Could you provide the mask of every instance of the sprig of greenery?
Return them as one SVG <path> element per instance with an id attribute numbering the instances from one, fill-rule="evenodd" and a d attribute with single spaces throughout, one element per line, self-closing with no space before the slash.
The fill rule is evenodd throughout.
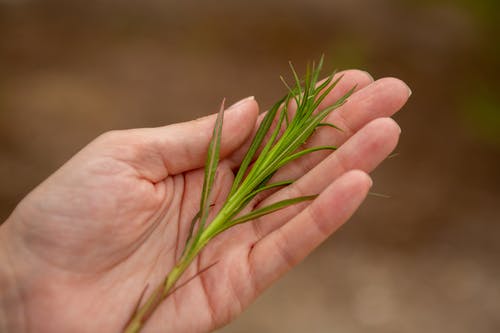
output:
<path id="1" fill-rule="evenodd" d="M 125 330 L 128 333 L 139 332 L 145 322 L 158 306 L 174 289 L 176 283 L 190 264 L 204 247 L 215 237 L 233 226 L 250 221 L 294 204 L 314 199 L 316 195 L 304 196 L 277 202 L 241 215 L 242 210 L 261 192 L 278 187 L 290 185 L 293 181 L 285 181 L 268 183 L 279 169 L 290 162 L 310 153 L 322 150 L 336 150 L 334 146 L 321 146 L 300 150 L 301 146 L 307 141 L 318 127 L 327 126 L 339 129 L 335 125 L 322 122 L 333 110 L 341 106 L 354 91 L 355 87 L 331 105 L 315 112 L 328 94 L 335 88 L 342 76 L 334 81 L 334 72 L 321 82 L 317 82 L 323 65 L 324 56 L 319 62 L 308 66 L 302 83 L 292 64 L 290 66 L 295 81 L 293 87 L 289 87 L 287 83 L 283 80 L 288 90 L 287 94 L 271 107 L 263 119 L 259 127 L 234 179 L 230 192 L 224 204 L 211 223 L 207 224 L 210 206 L 210 194 L 212 190 L 218 165 L 222 131 L 224 107 L 223 101 L 214 126 L 213 135 L 209 145 L 199 212 L 193 219 L 183 253 L 177 263 L 144 304 L 135 311 Z M 296 108 L 294 113 L 289 109 L 293 104 Z M 265 138 L 270 134 L 267 142 L 263 145 Z"/>

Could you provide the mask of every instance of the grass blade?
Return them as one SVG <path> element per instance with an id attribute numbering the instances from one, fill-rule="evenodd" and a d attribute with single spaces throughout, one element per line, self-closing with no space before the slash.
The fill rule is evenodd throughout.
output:
<path id="1" fill-rule="evenodd" d="M 314 68 L 313 66 L 313 74 L 312 81 L 314 84 L 318 81 L 319 77 L 319 75 L 323 67 L 324 61 L 324 53 L 320 58 L 320 59 L 317 66 Z M 313 86 L 315 89 L 314 85 Z"/>
<path id="2" fill-rule="evenodd" d="M 219 160 L 221 140 L 222 135 L 223 119 L 225 99 L 221 102 L 221 106 L 215 122 L 213 133 L 209 146 L 205 168 L 204 180 L 200 204 L 200 219 L 196 239 L 198 239 L 202 232 L 208 216 L 210 203 L 209 199 L 213 186 Z"/>
<path id="3" fill-rule="evenodd" d="M 320 91 L 319 89 L 318 92 L 322 91 L 324 89 L 324 90 L 314 103 L 312 108 L 311 108 L 313 111 L 317 109 L 321 103 L 332 90 L 336 87 L 339 82 L 343 77 L 343 75 L 342 75 L 334 81 L 325 89 L 323 87 Z M 333 75 L 335 74 L 332 74 L 331 77 L 333 80 Z"/>
<path id="4" fill-rule="evenodd" d="M 270 189 L 278 187 L 287 186 L 293 183 L 295 181 L 293 180 L 285 180 L 287 181 L 274 182 L 276 183 L 269 184 L 259 188 L 249 194 L 247 197 L 252 198 L 256 196 L 257 194 Z"/>
<path id="5" fill-rule="evenodd" d="M 241 183 L 245 174 L 257 151 L 269 130 L 275 117 L 277 112 L 284 101 L 286 96 L 279 101 L 269 110 L 261 123 L 249 148 L 244 158 L 241 163 L 240 167 L 237 174 L 234 179 L 232 187 L 230 192 L 229 197 L 234 194 Z"/>
<path id="6" fill-rule="evenodd" d="M 271 213 L 289 206 L 295 204 L 305 201 L 309 201 L 315 199 L 318 195 L 311 195 L 309 196 L 303 196 L 295 198 L 283 200 L 262 208 L 257 209 L 245 215 L 228 222 L 231 226 L 249 221 Z"/>
<path id="7" fill-rule="evenodd" d="M 258 158 L 253 167 L 258 168 L 260 164 L 265 162 L 265 159 L 261 158 L 260 156 L 265 157 L 272 148 L 281 131 L 283 121 L 285 118 L 287 114 L 288 110 L 287 105 L 289 103 L 289 99 L 288 96 L 285 100 L 283 107 L 281 110 L 279 118 L 275 128 L 271 136 L 268 141 L 265 145 L 260 154 L 259 158 Z"/>
<path id="8" fill-rule="evenodd" d="M 357 86 L 358 85 L 356 85 L 340 98 L 332 105 L 324 109 L 317 114 L 312 118 L 312 122 L 315 123 L 315 127 L 319 125 L 326 116 L 334 110 L 340 107 L 344 104 L 345 104 L 347 100 L 354 92 Z"/>
<path id="9" fill-rule="evenodd" d="M 392 196 L 388 195 L 382 193 L 374 192 L 369 191 L 371 192 L 368 192 L 368 196 L 369 195 L 376 197 L 387 199 L 392 198 L 390 197 Z"/>
<path id="10" fill-rule="evenodd" d="M 331 123 L 320 123 L 316 126 L 321 127 L 329 127 L 333 128 L 342 132 L 344 132 L 344 130 Z"/>
<path id="11" fill-rule="evenodd" d="M 223 228 L 217 234 L 234 226 L 238 224 L 244 223 L 282 209 L 295 204 L 306 201 L 314 200 L 318 195 L 311 195 L 307 196 L 303 196 L 295 198 L 283 200 L 262 208 L 257 209 L 249 213 L 238 218 L 232 220 L 225 224 Z"/>
<path id="12" fill-rule="evenodd" d="M 200 211 L 198 211 L 196 215 L 193 218 L 191 222 L 190 228 L 187 239 L 186 240 L 185 246 L 182 254 L 184 254 L 187 248 L 188 248 L 193 235 L 194 229 L 197 221 L 199 220 L 200 216 Z"/>
<path id="13" fill-rule="evenodd" d="M 291 70 L 292 71 L 296 86 L 296 87 L 298 90 L 298 96 L 301 96 L 302 94 L 302 85 L 299 78 L 297 73 L 291 61 L 289 61 L 289 65 Z M 298 106 L 299 102 L 299 100 L 297 103 Z"/>
<path id="14" fill-rule="evenodd" d="M 333 80 L 335 73 L 335 72 L 331 74 L 320 84 L 320 85 L 316 87 L 316 92 L 318 93 L 322 91 L 328 86 L 330 85 L 330 84 Z"/>
<path id="15" fill-rule="evenodd" d="M 281 168 L 282 167 L 286 164 L 298 158 L 310 153 L 323 150 L 330 150 L 334 151 L 338 148 L 334 146 L 318 146 L 316 147 L 308 148 L 291 155 L 281 161 L 277 168 Z"/>

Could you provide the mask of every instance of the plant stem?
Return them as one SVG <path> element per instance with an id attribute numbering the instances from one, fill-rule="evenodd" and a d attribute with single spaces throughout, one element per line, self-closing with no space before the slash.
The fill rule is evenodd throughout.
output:
<path id="1" fill-rule="evenodd" d="M 217 215 L 213 222 L 201 234 L 197 242 L 193 243 L 190 249 L 180 258 L 178 262 L 167 275 L 163 282 L 156 287 L 154 291 L 143 305 L 139 307 L 128 324 L 124 331 L 126 333 L 136 333 L 140 331 L 146 321 L 164 299 L 168 297 L 172 291 L 174 286 L 197 255 L 216 234 L 213 227 L 222 224 L 232 216 L 230 213 L 239 202 L 229 202 Z"/>
<path id="2" fill-rule="evenodd" d="M 164 299 L 168 297 L 176 283 L 197 255 L 202 248 L 203 247 L 196 247 L 194 251 L 187 255 L 183 256 L 167 275 L 163 282 L 158 285 L 145 303 L 136 310 L 131 320 L 127 325 L 124 331 L 126 333 L 136 333 L 140 331 L 146 321 Z"/>

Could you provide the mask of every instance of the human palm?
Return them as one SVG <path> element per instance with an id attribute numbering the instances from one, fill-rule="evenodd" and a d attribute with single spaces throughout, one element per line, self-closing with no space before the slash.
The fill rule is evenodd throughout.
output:
<path id="1" fill-rule="evenodd" d="M 195 121 L 158 128 L 110 132 L 93 141 L 23 200 L 0 230 L 5 253 L 9 256 L 24 316 L 16 321 L 16 331 L 65 332 L 117 332 L 122 330 L 136 308 L 164 278 L 181 254 L 192 219 L 198 210 L 203 178 L 203 164 L 215 117 L 210 116 Z M 347 220 L 364 198 L 371 182 L 363 171 L 347 171 L 357 169 L 369 172 L 395 148 L 400 128 L 388 117 L 401 108 L 409 96 L 405 83 L 395 79 L 383 79 L 374 83 L 365 72 L 347 71 L 342 81 L 324 102 L 330 104 L 356 83 L 359 89 L 342 108 L 330 115 L 328 120 L 343 128 L 343 133 L 326 128 L 318 131 L 309 144 L 344 144 L 332 155 L 313 154 L 286 167 L 277 174 L 277 178 L 298 179 L 292 186 L 260 197 L 250 205 L 257 206 L 299 195 L 322 193 L 313 203 L 294 206 L 229 230 L 213 240 L 184 274 L 175 292 L 164 301 L 146 324 L 143 330 L 154 332 L 207 332 L 228 323 L 276 279 L 296 264 Z M 247 99 L 230 109 L 226 114 L 222 140 L 221 160 L 212 197 L 213 211 L 217 211 L 229 191 L 234 174 L 257 122 L 258 107 L 253 99 Z"/>

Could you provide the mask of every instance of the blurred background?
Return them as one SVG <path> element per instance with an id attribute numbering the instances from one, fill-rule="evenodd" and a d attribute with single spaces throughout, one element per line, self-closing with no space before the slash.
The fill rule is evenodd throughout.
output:
<path id="1" fill-rule="evenodd" d="M 231 102 L 254 94 L 264 109 L 285 92 L 278 75 L 288 75 L 287 61 L 292 60 L 298 69 L 325 52 L 328 69 L 363 68 L 377 77 L 398 76 L 412 86 L 413 94 L 407 106 L 395 117 L 404 129 L 397 157 L 386 161 L 374 175 L 374 191 L 391 195 L 390 199 L 370 197 L 352 220 L 294 271 L 278 283 L 221 333 L 240 332 L 500 332 L 500 42 L 498 38 L 498 1 L 323 0 L 183 1 L 134 1 L 0 0 L 0 220 L 5 220 L 20 199 L 94 137 L 107 130 L 162 125 L 191 119 L 214 112 L 224 96 Z"/>

